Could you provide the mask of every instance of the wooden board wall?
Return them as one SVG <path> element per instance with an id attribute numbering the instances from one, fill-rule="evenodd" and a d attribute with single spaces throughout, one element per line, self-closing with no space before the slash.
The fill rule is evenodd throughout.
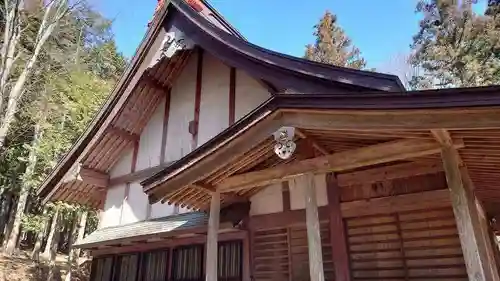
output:
<path id="1" fill-rule="evenodd" d="M 309 280 L 309 269 L 307 239 L 307 233 L 305 224 L 299 224 L 286 227 L 269 229 L 263 229 L 257 230 L 252 233 L 252 256 L 253 276 L 256 281 L 305 281 Z M 321 223 L 321 235 L 323 256 L 325 275 L 325 280 L 334 280 L 334 275 L 330 240 L 329 227 L 327 220 Z"/>
<path id="2" fill-rule="evenodd" d="M 353 280 L 437 280 L 456 281 L 467 280 L 467 275 L 455 221 L 451 207 L 434 209 L 359 217 L 346 219 L 350 261 Z"/>

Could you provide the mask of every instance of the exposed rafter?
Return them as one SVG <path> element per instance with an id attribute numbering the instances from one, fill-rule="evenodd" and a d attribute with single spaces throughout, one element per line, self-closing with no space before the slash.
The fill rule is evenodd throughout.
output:
<path id="1" fill-rule="evenodd" d="M 336 172 L 389 162 L 408 159 L 439 153 L 441 150 L 441 145 L 432 141 L 414 140 L 400 140 L 337 153 L 329 155 L 313 158 L 282 165 L 262 170 L 233 176 L 224 180 L 216 186 L 217 190 L 224 192 L 246 189 L 281 182 L 301 174 L 310 172 L 317 173 Z M 459 148 L 464 146 L 463 141 L 455 140 L 452 147 Z"/>
<path id="2" fill-rule="evenodd" d="M 326 155 L 330 154 L 328 150 L 326 149 L 321 145 L 313 138 L 307 135 L 303 132 L 300 130 L 296 128 L 295 131 L 297 135 L 303 139 L 311 146 L 315 149 L 317 150 L 324 155 Z"/>

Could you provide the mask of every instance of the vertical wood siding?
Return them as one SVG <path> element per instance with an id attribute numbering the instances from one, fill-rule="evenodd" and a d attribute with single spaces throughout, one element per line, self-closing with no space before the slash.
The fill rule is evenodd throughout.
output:
<path id="1" fill-rule="evenodd" d="M 351 266 L 353 280 L 385 280 L 389 279 L 394 280 L 447 280 L 452 281 L 467 280 L 467 275 L 455 221 L 451 207 L 428 210 L 397 213 L 346 219 Z"/>

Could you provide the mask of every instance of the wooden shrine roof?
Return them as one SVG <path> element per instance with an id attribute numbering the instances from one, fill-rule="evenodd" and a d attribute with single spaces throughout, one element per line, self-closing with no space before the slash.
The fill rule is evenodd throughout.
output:
<path id="1" fill-rule="evenodd" d="M 373 153 L 375 145 L 391 147 L 394 142 L 405 146 L 421 147 L 429 153 L 420 154 L 413 150 L 408 158 L 400 159 L 395 151 L 392 159 L 380 164 L 389 165 L 414 163 L 419 170 L 414 172 L 441 169 L 440 147 L 430 130 L 445 129 L 449 131 L 476 187 L 476 193 L 491 214 L 500 211 L 495 205 L 500 202 L 500 189 L 496 187 L 497 175 L 500 171 L 500 87 L 491 87 L 424 91 L 403 93 L 330 95 L 277 94 L 259 108 L 202 146 L 149 179 L 142 182 L 151 202 L 162 201 L 203 210 L 208 206 L 211 192 L 220 187 L 223 192 L 222 201 L 229 202 L 235 198 L 251 196 L 262 188 L 264 184 L 246 184 L 250 173 L 258 174 L 262 170 L 279 167 L 288 168 L 283 165 L 312 157 L 311 150 L 317 155 L 338 155 L 348 159 L 352 151 L 368 154 Z M 294 126 L 298 131 L 297 150 L 291 160 L 281 160 L 273 152 L 274 141 L 272 134 L 282 126 Z M 365 160 L 366 166 L 350 163 L 338 172 L 339 176 L 366 169 L 379 168 L 378 163 Z M 237 178 L 242 188 L 224 189 L 229 186 L 234 187 Z M 280 178 L 266 183 L 280 182 Z"/>
<path id="2" fill-rule="evenodd" d="M 106 185 L 109 181 L 109 171 L 124 151 L 137 144 L 139 137 L 160 99 L 168 94 L 171 87 L 191 54 L 198 49 L 179 51 L 170 58 L 164 58 L 152 66 L 149 66 L 149 54 L 158 50 L 151 50 L 158 34 L 173 25 L 184 32 L 197 46 L 209 52 L 230 66 L 239 68 L 263 80 L 273 93 L 278 90 L 290 90 L 294 92 L 309 93 L 368 91 L 400 91 L 404 90 L 399 80 L 396 76 L 329 66 L 273 52 L 251 44 L 222 23 L 224 30 L 207 20 L 207 15 L 197 12 L 182 0 L 171 0 L 159 11 L 132 61 L 105 104 L 86 131 L 48 177 L 37 191 L 44 201 L 59 200 L 78 203 L 95 207 L 103 206 Z M 71 169 L 81 168 L 100 180 L 91 184 L 76 180 L 64 181 Z"/>

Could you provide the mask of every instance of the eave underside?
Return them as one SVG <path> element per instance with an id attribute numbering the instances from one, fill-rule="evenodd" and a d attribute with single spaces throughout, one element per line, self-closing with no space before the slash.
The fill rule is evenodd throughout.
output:
<path id="1" fill-rule="evenodd" d="M 281 109 L 271 114 L 267 113 L 259 122 L 240 131 L 230 132 L 234 138 L 221 144 L 208 145 L 199 152 L 199 156 L 184 161 L 187 165 L 175 167 L 165 171 L 168 175 L 162 178 L 161 174 L 145 183 L 145 191 L 153 201 L 160 200 L 173 204 L 204 210 L 208 208 L 212 192 L 221 187 L 225 188 L 232 179 L 243 178 L 257 172 L 263 171 L 319 156 L 341 154 L 347 155 L 360 149 L 394 142 L 436 145 L 436 149 L 422 155 L 415 153 L 394 161 L 384 161 L 380 163 L 368 162 L 352 168 L 342 169 L 335 173 L 340 177 L 348 177 L 358 171 L 368 171 L 385 166 L 390 167 L 402 164 L 416 164 L 414 174 L 418 175 L 424 169 L 426 173 L 435 173 L 442 170 L 439 144 L 430 130 L 441 128 L 445 128 L 457 144 L 457 148 L 475 186 L 475 194 L 483 203 L 490 215 L 500 214 L 500 190 L 496 185 L 500 168 L 500 134 L 499 108 L 460 108 L 456 109 L 359 111 Z M 278 159 L 273 150 L 274 140 L 271 136 L 272 132 L 284 125 L 295 126 L 298 132 L 296 136 L 297 149 L 292 158 L 287 160 Z M 228 204 L 235 198 L 248 198 L 267 186 L 257 184 L 242 188 L 218 189 L 223 192 L 222 203 Z M 224 153 L 232 156 L 217 164 L 211 161 Z M 271 182 L 281 182 L 280 178 Z M 405 172 L 409 178 L 412 173 Z M 183 177 L 187 177 L 187 181 L 183 181 Z"/>
<path id="2" fill-rule="evenodd" d="M 120 112 L 113 120 L 103 135 L 93 146 L 88 155 L 83 158 L 81 163 L 84 168 L 100 173 L 108 174 L 115 163 L 126 150 L 132 149 L 139 140 L 140 135 L 161 99 L 167 96 L 172 83 L 180 73 L 193 51 L 182 51 L 177 53 L 171 59 L 163 59 L 153 67 L 146 70 L 134 89 Z M 50 197 L 54 201 L 61 201 L 80 204 L 96 208 L 102 208 L 106 196 L 106 187 L 101 187 L 81 181 L 62 182 L 54 191 Z"/>

